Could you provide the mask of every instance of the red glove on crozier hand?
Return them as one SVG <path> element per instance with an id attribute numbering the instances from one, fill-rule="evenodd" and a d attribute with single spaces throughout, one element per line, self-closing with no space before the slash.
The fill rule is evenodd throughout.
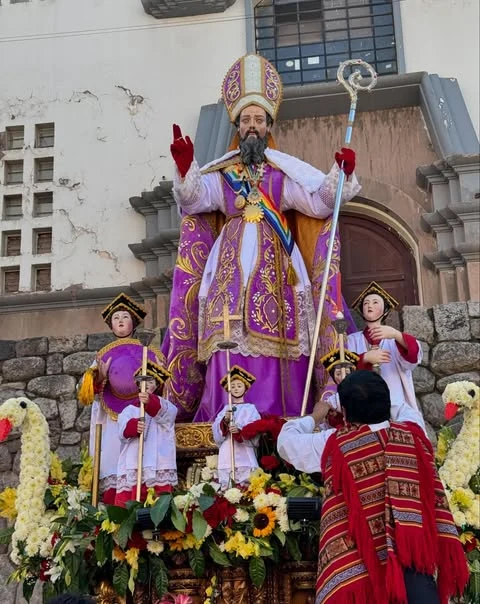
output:
<path id="1" fill-rule="evenodd" d="M 349 176 L 354 172 L 355 168 L 355 153 L 352 149 L 343 147 L 340 152 L 335 153 L 335 159 L 339 167 L 339 168 L 343 169 L 344 173 Z"/>
<path id="2" fill-rule="evenodd" d="M 170 147 L 171 154 L 177 166 L 182 178 L 184 178 L 188 171 L 193 160 L 194 153 L 193 148 L 193 144 L 189 136 L 183 137 L 180 127 L 176 124 L 173 124 L 173 142 Z"/>

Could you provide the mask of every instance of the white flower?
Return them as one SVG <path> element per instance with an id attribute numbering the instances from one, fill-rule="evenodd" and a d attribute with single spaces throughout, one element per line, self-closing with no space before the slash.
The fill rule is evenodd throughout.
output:
<path id="1" fill-rule="evenodd" d="M 173 500 L 175 504 L 179 510 L 183 510 L 186 506 L 190 499 L 189 495 L 176 495 Z"/>
<path id="2" fill-rule="evenodd" d="M 202 468 L 201 473 L 201 477 L 203 481 L 207 482 L 213 479 L 214 475 L 214 471 L 206 466 Z"/>
<path id="3" fill-rule="evenodd" d="M 268 494 L 264 493 L 260 493 L 260 494 L 256 496 L 253 500 L 253 504 L 256 510 L 269 506 L 269 498 Z"/>
<path id="4" fill-rule="evenodd" d="M 54 583 L 61 577 L 62 573 L 62 569 L 59 565 L 55 564 L 54 564 L 44 573 L 49 576 L 52 583 Z"/>
<path id="5" fill-rule="evenodd" d="M 210 469 L 210 470 L 214 470 L 217 469 L 218 465 L 218 455 L 211 455 L 205 457 L 206 467 Z"/>
<path id="6" fill-rule="evenodd" d="M 81 505 L 82 501 L 88 497 L 88 493 L 76 487 L 68 487 L 67 490 L 68 495 L 67 496 L 67 501 L 69 508 L 73 511 L 80 511 L 82 507 Z"/>
<path id="7" fill-rule="evenodd" d="M 147 550 L 151 553 L 155 555 L 157 555 L 161 554 L 164 550 L 164 545 L 163 541 L 159 540 L 157 541 L 149 541 L 147 544 Z"/>
<path id="8" fill-rule="evenodd" d="M 227 490 L 226 490 L 223 495 L 230 503 L 234 504 L 239 503 L 242 497 L 242 493 L 240 489 L 236 488 L 231 488 Z"/>
<path id="9" fill-rule="evenodd" d="M 234 515 L 234 521 L 242 523 L 248 521 L 249 517 L 249 513 L 245 510 L 241 508 L 239 508 Z"/>

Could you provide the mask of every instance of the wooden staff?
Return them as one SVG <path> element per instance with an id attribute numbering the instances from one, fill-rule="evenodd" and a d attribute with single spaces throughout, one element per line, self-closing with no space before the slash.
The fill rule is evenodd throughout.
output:
<path id="1" fill-rule="evenodd" d="M 94 454 L 93 465 L 92 492 L 91 498 L 91 502 L 92 506 L 97 507 L 98 504 L 99 486 L 100 464 L 101 448 L 102 424 L 98 423 L 95 426 Z"/>
<path id="2" fill-rule="evenodd" d="M 337 73 L 337 80 L 346 88 L 351 100 L 344 146 L 349 148 L 351 141 L 352 133 L 356 110 L 358 91 L 363 90 L 371 91 L 377 82 L 377 75 L 372 66 L 360 59 L 352 59 L 340 63 Z M 310 387 L 315 361 L 319 334 L 329 277 L 330 268 L 337 227 L 345 176 L 343 169 L 341 168 L 337 187 L 334 210 L 332 215 L 330 235 L 319 300 L 315 327 L 312 344 L 301 410 L 301 416 L 305 415 Z M 369 84 L 364 86 L 360 83 L 363 77 L 359 70 L 353 71 L 346 82 L 343 73 L 346 68 L 355 65 L 363 66 L 369 73 L 371 80 Z"/>
<path id="3" fill-rule="evenodd" d="M 151 330 L 144 329 L 137 331 L 137 337 L 142 344 L 142 364 L 140 380 L 141 379 L 140 390 L 143 394 L 146 390 L 147 369 L 148 353 L 148 346 L 155 335 L 155 333 Z M 136 500 L 141 501 L 141 490 L 143 467 L 143 458 L 145 433 L 145 426 L 144 429 L 139 436 L 137 466 Z M 145 411 L 144 404 L 140 401 L 140 413 L 139 420 L 144 422 L 145 416 Z"/>
<path id="4" fill-rule="evenodd" d="M 230 350 L 238 347 L 238 344 L 230 339 L 230 320 L 237 320 L 242 319 L 242 315 L 229 315 L 229 310 L 228 306 L 225 302 L 223 308 L 223 313 L 221 317 L 213 318 L 211 322 L 223 322 L 224 327 L 223 331 L 224 340 L 218 343 L 218 348 L 226 352 L 227 381 L 228 395 L 228 406 L 230 417 L 229 430 L 233 421 L 233 407 L 231 393 L 231 378 L 230 373 L 231 369 L 230 360 Z M 235 454 L 234 450 L 235 442 L 233 437 L 233 433 L 229 431 L 230 437 L 231 480 L 235 485 Z"/>

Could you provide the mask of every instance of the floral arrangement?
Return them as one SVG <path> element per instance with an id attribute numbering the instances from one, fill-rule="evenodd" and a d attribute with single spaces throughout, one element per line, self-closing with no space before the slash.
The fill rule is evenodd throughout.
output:
<path id="1" fill-rule="evenodd" d="M 318 523 L 310 523 L 306 529 L 298 523 L 288 522 L 286 496 L 312 496 L 319 493 L 319 486 L 307 475 L 287 470 L 276 454 L 275 442 L 283 421 L 278 418 L 267 417 L 249 427 L 259 436 L 265 451 L 259 457 L 264 466 L 253 472 L 246 487 L 234 487 L 222 492 L 215 480 L 215 456 L 210 457 L 202 471 L 202 482 L 189 488 L 158 496 L 150 489 L 145 503 L 131 502 L 124 508 L 101 504 L 97 507 L 90 506 L 90 492 L 92 477 L 92 460 L 84 452 L 78 465 L 48 452 L 48 474 L 42 478 L 42 518 L 47 519 L 36 528 L 41 533 L 38 547 L 27 548 L 22 540 L 13 541 L 16 569 L 10 578 L 23 582 L 24 596 L 28 601 L 37 581 L 42 581 L 45 598 L 66 592 L 92 593 L 107 581 L 121 597 L 141 585 L 162 598 L 164 603 L 188 604 L 187 596 L 174 596 L 168 593 L 168 570 L 189 564 L 196 577 L 209 576 L 210 582 L 205 594 L 205 604 L 214 604 L 219 591 L 216 577 L 209 572 L 216 567 L 246 566 L 253 585 L 260 586 L 264 582 L 269 564 L 277 564 L 282 560 L 302 560 L 302 542 L 312 540 L 318 533 Z M 0 542 L 9 543 L 12 536 L 29 521 L 21 516 L 22 484 L 17 490 L 8 487 L 0 495 L 0 515 L 15 523 L 15 533 L 12 527 L 0 532 Z"/>
<path id="2" fill-rule="evenodd" d="M 471 382 L 459 381 L 448 385 L 443 394 L 446 419 L 452 419 L 460 408 L 464 408 L 464 420 L 462 428 L 457 437 L 451 428 L 447 426 L 443 427 L 438 436 L 436 458 L 440 477 L 444 485 L 451 510 L 460 535 L 469 564 L 471 576 L 465 602 L 478 602 L 480 598 L 480 447 L 480 388 Z"/>

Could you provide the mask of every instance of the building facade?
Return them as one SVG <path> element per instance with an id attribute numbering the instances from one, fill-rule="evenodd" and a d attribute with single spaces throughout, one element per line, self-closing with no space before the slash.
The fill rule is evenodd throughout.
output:
<path id="1" fill-rule="evenodd" d="M 0 186 L 1 226 L 0 339 L 103 332 L 99 309 L 121 289 L 148 305 L 150 326 L 164 328 L 167 322 L 171 273 L 175 258 L 179 219 L 171 194 L 172 162 L 169 150 L 173 122 L 193 139 L 200 164 L 224 153 L 232 131 L 219 98 L 221 80 L 233 60 L 246 52 L 258 51 L 276 64 L 285 85 L 283 105 L 274 132 L 278 147 L 327 171 L 344 138 L 348 97 L 334 81 L 339 61 L 358 56 L 372 64 L 380 75 L 375 91 L 361 96 L 352 145 L 356 150 L 363 192 L 341 211 L 342 267 L 347 301 L 373 277 L 392 289 L 404 304 L 431 304 L 480 298 L 478 114 L 479 98 L 479 6 L 477 0 L 215 0 L 82 0 L 0 0 L 0 74 L 5 85 L 0 94 Z"/>

